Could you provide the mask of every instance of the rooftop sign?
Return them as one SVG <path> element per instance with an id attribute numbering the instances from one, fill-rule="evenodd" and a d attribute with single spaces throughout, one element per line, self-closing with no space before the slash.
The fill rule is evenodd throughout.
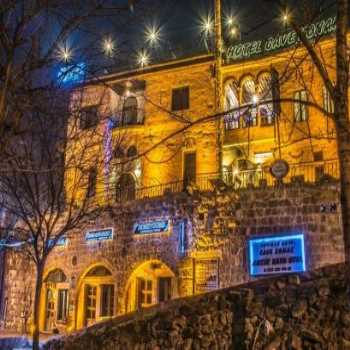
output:
<path id="1" fill-rule="evenodd" d="M 268 53 L 294 46 L 300 42 L 297 34 L 294 30 L 289 32 L 275 36 L 272 36 L 267 39 L 263 40 L 252 41 L 227 47 L 226 56 L 228 62 L 238 60 L 249 58 L 260 55 L 268 54 Z M 336 17 L 331 17 L 303 27 L 302 29 L 308 40 L 314 40 L 317 38 L 333 33 L 336 29 Z"/>
<path id="2" fill-rule="evenodd" d="M 255 276 L 272 274 L 291 273 L 303 272 L 306 270 L 305 259 L 304 234 L 296 234 L 294 235 L 282 235 L 250 239 L 248 243 L 249 251 L 249 270 L 251 276 Z"/>

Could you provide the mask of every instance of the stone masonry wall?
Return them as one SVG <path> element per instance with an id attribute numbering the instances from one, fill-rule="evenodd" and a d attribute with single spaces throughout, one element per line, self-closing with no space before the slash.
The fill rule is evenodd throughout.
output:
<path id="1" fill-rule="evenodd" d="M 138 350 L 209 349 L 213 350 L 244 349 L 264 350 L 283 349 L 293 349 L 297 350 L 308 349 L 350 349 L 350 308 L 348 295 L 349 283 L 346 277 L 346 271 L 344 265 L 337 265 L 302 276 L 294 275 L 265 280 L 200 296 L 173 301 L 167 307 L 162 309 L 156 308 L 93 326 L 83 332 L 64 338 L 51 341 L 45 346 L 45 350 L 76 350 L 80 349 L 91 350 Z"/>
<path id="2" fill-rule="evenodd" d="M 235 192 L 230 189 L 201 193 L 193 189 L 189 193 L 169 194 L 161 198 L 131 202 L 123 207 L 111 207 L 97 220 L 92 221 L 83 232 L 71 232 L 68 236 L 68 243 L 66 247 L 56 247 L 48 260 L 45 274 L 58 267 L 66 274 L 69 285 L 69 318 L 66 327 L 74 330 L 77 310 L 78 286 L 81 279 L 91 266 L 102 264 L 110 269 L 116 282 L 115 295 L 116 314 L 124 313 L 126 283 L 134 270 L 144 262 L 152 260 L 161 261 L 174 272 L 176 283 L 173 298 L 197 294 L 196 285 L 199 277 L 195 270 L 196 262 L 202 258 L 218 259 L 218 283 L 216 288 L 225 288 L 253 280 L 248 274 L 247 240 L 252 236 L 296 232 L 304 233 L 306 244 L 307 271 L 344 261 L 339 200 L 339 189 L 336 183 L 309 185 L 297 183 L 277 188 L 253 188 Z M 8 304 L 5 327 L 22 331 L 24 318 L 30 307 L 33 291 L 30 282 L 34 275 L 25 260 L 19 259 L 19 255 L 14 251 L 9 257 L 6 275 L 6 290 L 5 295 L 8 299 Z M 142 237 L 134 237 L 133 226 L 135 222 L 151 221 L 162 218 L 169 219 L 171 230 L 166 234 L 146 235 Z M 112 227 L 114 231 L 113 240 L 88 245 L 85 240 L 85 231 L 91 229 L 99 229 Z M 179 241 L 176 228 L 179 221 L 187 218 L 187 230 L 188 248 L 186 254 L 179 254 Z M 26 310 L 22 310 L 24 306 L 22 300 L 27 300 Z"/>

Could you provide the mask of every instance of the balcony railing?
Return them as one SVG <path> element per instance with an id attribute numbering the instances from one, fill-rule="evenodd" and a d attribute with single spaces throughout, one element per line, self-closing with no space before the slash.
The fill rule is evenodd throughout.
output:
<path id="1" fill-rule="evenodd" d="M 196 177 L 196 181 L 190 182 L 181 180 L 153 186 L 138 188 L 133 187 L 120 189 L 110 192 L 109 199 L 115 202 L 123 202 L 163 196 L 168 194 L 184 192 L 189 190 L 189 184 L 194 189 L 202 191 L 209 191 L 213 190 L 215 186 L 229 188 L 236 190 L 252 187 L 258 188 L 275 186 L 277 183 L 276 179 L 271 175 L 269 167 L 260 167 L 253 170 L 225 172 L 221 174 L 213 173 L 200 174 Z M 329 160 L 331 161 L 308 162 L 289 165 L 289 170 L 288 174 L 283 180 L 283 184 L 294 183 L 298 182 L 315 183 L 323 180 L 336 181 L 339 177 L 339 164 L 337 160 Z"/>

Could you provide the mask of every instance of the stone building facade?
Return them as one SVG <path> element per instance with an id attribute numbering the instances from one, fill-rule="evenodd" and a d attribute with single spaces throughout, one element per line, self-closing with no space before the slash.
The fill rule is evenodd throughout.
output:
<path id="1" fill-rule="evenodd" d="M 264 259 L 254 260 L 250 241 L 257 237 L 268 242 L 286 237 L 294 250 L 294 237 L 303 238 L 296 264 L 304 271 L 344 261 L 339 195 L 337 151 L 332 123 L 327 113 L 333 108 L 320 84 L 320 80 L 301 48 L 293 48 L 278 54 L 224 64 L 219 74 L 223 94 L 220 107 L 216 106 L 215 92 L 215 60 L 211 55 L 178 60 L 103 77 L 98 83 L 79 90 L 86 116 L 92 114 L 99 117 L 91 121 L 100 132 L 97 138 L 96 163 L 105 165 L 94 169 L 93 194 L 98 205 L 104 208 L 99 217 L 91 221 L 83 230 L 71 232 L 54 248 L 46 265 L 42 295 L 40 330 L 48 332 L 69 332 L 108 318 L 182 296 L 188 296 L 234 285 L 257 278 L 253 271 L 264 263 Z M 12 250 L 7 253 L 2 301 L 2 323 L 5 328 L 29 331 L 31 314 L 33 269 L 21 252 Z M 289 171 L 282 184 L 270 174 L 271 165 L 281 157 L 289 164 Z M 328 38 L 318 44 L 326 59 L 332 61 L 333 40 Z M 293 268 L 293 261 L 275 260 L 282 272 L 289 272 L 283 268 Z M 66 153 L 79 152 L 80 141 L 68 143 Z M 66 173 L 65 182 L 69 199 L 72 177 Z M 228 111 L 219 119 L 211 116 L 224 110 Z M 82 188 L 79 195 L 85 197 L 87 188 Z M 86 118 L 80 128 L 88 129 Z M 284 259 L 283 254 L 292 251 L 282 251 L 278 259 Z M 68 131 L 77 125 L 68 124 Z M 76 95 L 72 95 L 72 109 Z M 286 247 L 279 241 L 282 250 Z M 322 108 L 315 107 L 317 101 Z"/>

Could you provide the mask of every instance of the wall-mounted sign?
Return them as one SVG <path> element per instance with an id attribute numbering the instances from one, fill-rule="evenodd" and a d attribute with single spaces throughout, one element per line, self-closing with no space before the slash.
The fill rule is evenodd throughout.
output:
<path id="1" fill-rule="evenodd" d="M 288 163 L 285 160 L 279 159 L 272 163 L 272 164 L 270 168 L 270 173 L 271 171 L 272 176 L 279 180 L 283 179 L 288 173 L 289 171 L 289 167 Z"/>
<path id="2" fill-rule="evenodd" d="M 294 30 L 286 33 L 270 37 L 265 40 L 260 40 L 243 43 L 228 47 L 226 55 L 228 61 L 240 60 L 241 59 L 250 58 L 254 56 L 267 54 L 271 52 L 293 46 L 299 43 L 299 39 L 297 34 Z M 335 32 L 336 28 L 336 17 L 331 17 L 329 18 L 320 20 L 320 21 L 306 26 L 302 28 L 308 40 L 312 40 Z"/>
<path id="3" fill-rule="evenodd" d="M 214 290 L 218 288 L 219 281 L 218 276 L 218 259 L 196 259 L 195 264 L 195 293 L 203 293 Z"/>
<path id="4" fill-rule="evenodd" d="M 62 247 L 66 246 L 68 240 L 67 237 L 63 236 L 64 237 L 59 238 L 57 241 L 55 246 L 58 247 Z M 53 244 L 53 239 L 50 239 L 48 243 L 48 244 L 50 248 Z"/>
<path id="5" fill-rule="evenodd" d="M 98 230 L 90 231 L 86 232 L 85 239 L 87 241 L 96 241 L 111 240 L 113 237 L 113 230 L 111 229 L 101 229 L 103 230 Z"/>
<path id="6" fill-rule="evenodd" d="M 297 234 L 295 235 L 285 235 L 269 237 L 253 238 L 248 241 L 249 253 L 249 267 L 250 275 L 254 276 L 271 274 L 292 273 L 302 272 L 306 271 L 305 258 L 304 234 Z"/>
<path id="7" fill-rule="evenodd" d="M 169 224 L 169 220 L 160 220 L 158 221 L 146 222 L 140 223 L 136 223 L 134 226 L 134 230 L 133 230 L 135 234 L 140 234 L 140 235 L 144 234 L 159 233 L 168 231 Z"/>

